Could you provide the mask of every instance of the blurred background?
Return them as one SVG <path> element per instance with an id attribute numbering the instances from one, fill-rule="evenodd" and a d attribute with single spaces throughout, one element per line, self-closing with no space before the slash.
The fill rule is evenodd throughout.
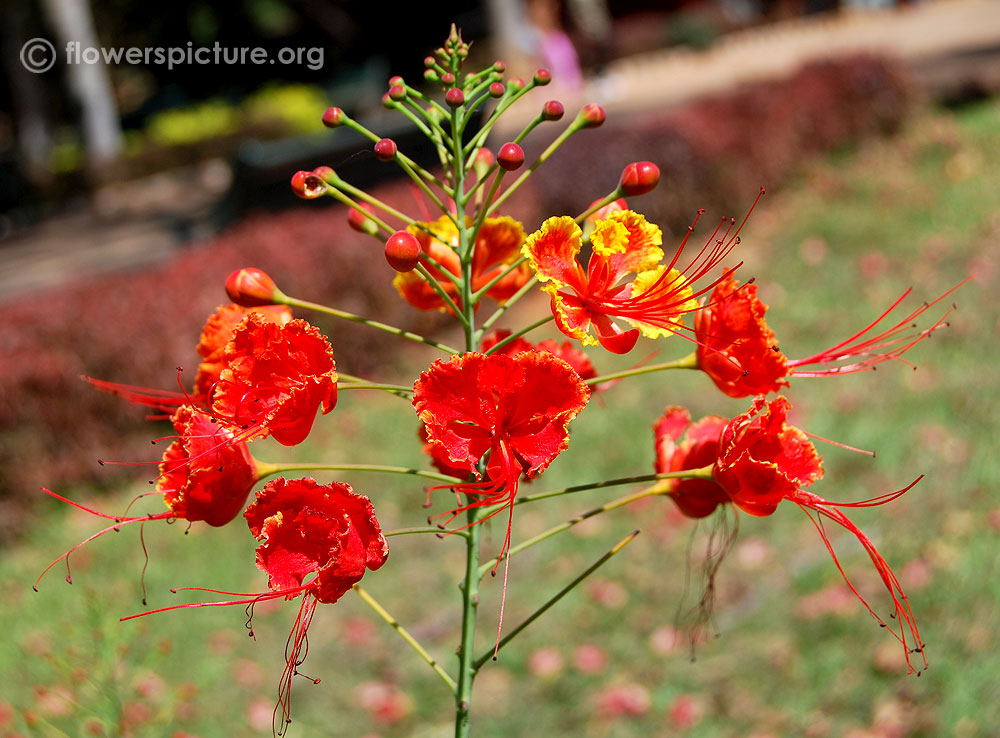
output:
<path id="1" fill-rule="evenodd" d="M 690 664 L 685 615 L 698 598 L 703 528 L 679 519 L 666 500 L 590 526 L 511 565 L 511 623 L 636 526 L 646 533 L 548 623 L 539 622 L 481 677 L 478 735 L 697 736 L 1000 736 L 1000 679 L 996 675 L 1000 466 L 995 457 L 1000 318 L 996 297 L 1000 202 L 1000 4 L 994 0 L 489 0 L 451 0 L 401 12 L 354 0 L 250 0 L 228 4 L 0 0 L 0 621 L 2 670 L 21 677 L 0 687 L 0 735 L 237 736 L 267 734 L 290 608 L 258 607 L 256 644 L 241 636 L 242 612 L 179 612 L 121 626 L 116 618 L 139 610 L 142 551 L 134 530 L 97 542 L 74 557 L 78 584 L 68 590 L 54 571 L 37 596 L 27 589 L 48 561 L 96 529 L 95 520 L 40 495 L 42 485 L 105 509 L 118 509 L 146 486 L 141 468 L 99 466 L 95 460 L 154 461 L 148 439 L 166 433 L 122 400 L 94 391 L 79 375 L 162 389 L 191 383 L 201 323 L 224 298 L 221 283 L 232 269 L 253 264 L 269 271 L 285 292 L 426 333 L 450 335 L 446 315 L 415 312 L 397 296 L 379 246 L 348 228 L 342 206 L 294 198 L 287 183 L 293 171 L 324 165 L 409 212 L 417 208 L 407 183 L 355 133 L 322 127 L 322 111 L 336 104 L 419 160 L 426 154 L 412 127 L 380 106 L 390 75 L 422 81 L 423 62 L 456 22 L 472 45 L 471 69 L 505 59 L 511 77 L 548 67 L 556 80 L 509 114 L 489 145 L 510 140 L 546 99 L 605 105 L 608 123 L 571 139 L 509 203 L 529 233 L 551 214 L 576 213 L 614 187 L 625 163 L 651 159 L 664 172 L 659 189 L 633 204 L 676 242 L 700 207 L 712 218 L 743 215 L 763 184 L 769 191 L 744 232 L 745 277 L 755 276 L 786 354 L 807 355 L 855 332 L 912 284 L 914 304 L 935 298 L 969 274 L 950 327 L 914 350 L 918 373 L 899 365 L 868 375 L 792 385 L 797 423 L 822 436 L 878 451 L 877 466 L 829 448 L 822 494 L 831 499 L 864 499 L 930 475 L 892 509 L 857 515 L 902 579 L 926 635 L 932 669 L 919 680 L 902 676 L 898 648 L 848 596 L 811 525 L 793 510 L 766 520 L 741 521 L 740 541 L 719 575 L 716 621 Z M 315 623 L 309 667 L 324 683 L 296 685 L 296 720 L 288 735 L 435 736 L 450 733 L 448 697 L 359 602 L 345 600 Z M 647 473 L 653 460 L 651 426 L 665 403 L 686 403 L 695 415 L 741 413 L 747 403 L 718 398 L 704 377 L 653 376 L 620 385 L 574 424 L 571 448 L 535 486 L 545 490 L 589 479 Z M 454 647 L 456 541 L 393 541 L 397 554 L 370 587 L 440 654 Z M 252 564 L 253 541 L 236 525 L 217 531 L 147 530 L 150 593 L 185 584 L 256 592 L 263 584 Z M 407 406 L 349 398 L 326 420 L 297 458 L 423 465 Z M 407 384 L 431 359 L 363 328 L 316 320 L 334 340 L 340 370 Z M 347 480 L 372 497 L 388 528 L 422 520 L 420 489 L 363 478 Z M 518 515 L 516 541 L 611 497 L 593 496 Z M 844 540 L 846 568 L 877 598 L 878 588 L 861 552 Z M 526 139 L 529 160 L 550 142 L 557 124 Z M 666 359 L 687 349 L 643 343 L 625 366 L 658 349 Z M 496 586 L 486 588 L 483 627 L 489 637 Z M 620 368 L 607 355 L 591 355 L 601 373 Z M 380 457 L 387 436 L 404 459 Z M 263 64 L 235 57 L 260 48 Z M 140 49 L 141 60 L 105 55 Z M 217 56 L 193 64 L 198 49 Z"/>

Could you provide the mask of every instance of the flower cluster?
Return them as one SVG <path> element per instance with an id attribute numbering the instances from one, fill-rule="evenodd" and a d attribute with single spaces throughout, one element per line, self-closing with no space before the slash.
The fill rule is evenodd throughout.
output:
<path id="1" fill-rule="evenodd" d="M 745 220 L 723 219 L 700 248 L 690 246 L 698 219 L 674 248 L 665 247 L 662 232 L 626 201 L 654 190 L 660 170 L 648 160 L 627 164 L 613 189 L 578 215 L 545 218 L 530 234 L 518 220 L 496 213 L 514 191 L 571 136 L 604 122 L 605 111 L 587 104 L 537 160 L 512 182 L 504 178 L 525 165 L 521 141 L 540 126 L 563 118 L 563 104 L 549 100 L 515 139 L 492 149 L 486 145 L 497 119 L 526 93 L 551 81 L 545 69 L 530 80 L 506 79 L 501 61 L 473 74 L 461 71 L 469 49 L 454 29 L 444 45 L 425 60 L 424 84 L 442 89 L 437 97 L 394 76 L 382 103 L 416 123 L 439 152 L 440 170 L 426 171 L 397 146 L 333 106 L 322 115 L 326 127 L 347 130 L 372 142 L 375 160 L 395 163 L 441 216 L 416 218 L 352 185 L 326 165 L 294 174 L 291 189 L 303 199 L 330 196 L 346 205 L 350 225 L 385 249 L 386 271 L 403 299 L 419 310 L 440 310 L 451 316 L 464 342 L 459 348 L 376 320 L 287 295 L 261 270 L 247 266 L 225 279 L 228 304 L 209 318 L 197 348 L 202 361 L 192 389 L 173 392 L 89 381 L 172 418 L 174 434 L 154 480 L 168 510 L 156 514 L 115 516 L 84 509 L 115 522 L 83 543 L 124 524 L 179 518 L 221 527 L 242 513 L 256 542 L 256 566 L 267 574 L 267 590 L 252 595 L 203 589 L 230 599 L 157 608 L 163 610 L 301 598 L 280 683 L 274 726 L 280 733 L 290 719 L 290 695 L 318 603 L 333 604 L 352 589 L 407 641 L 456 696 L 456 736 L 468 736 L 473 678 L 523 627 L 633 539 L 628 536 L 506 637 L 502 636 L 509 558 L 590 517 L 650 496 L 669 497 L 688 518 L 704 518 L 727 506 L 754 516 L 771 516 L 786 499 L 810 516 L 841 574 L 869 612 L 903 644 L 912 671 L 923 644 L 901 584 L 873 543 L 842 511 L 888 503 L 913 486 L 856 503 L 834 503 L 806 489 L 824 476 L 820 457 L 808 434 L 787 423 L 790 402 L 774 395 L 796 377 L 832 376 L 864 370 L 901 355 L 945 325 L 943 317 L 922 330 L 910 326 L 950 292 L 883 327 L 902 299 L 862 330 L 814 356 L 792 361 L 779 348 L 754 284 L 738 284 L 734 260 Z M 679 368 L 699 369 L 728 397 L 753 397 L 749 410 L 732 418 L 709 416 L 693 422 L 686 408 L 669 405 L 655 426 L 655 468 L 621 479 L 592 481 L 533 495 L 520 495 L 520 485 L 541 475 L 570 444 L 569 424 L 586 409 L 591 395 L 635 375 Z M 451 674 L 357 582 L 387 562 L 387 539 L 398 532 L 423 533 L 466 541 L 457 675 Z M 319 414 L 332 411 L 345 390 L 369 390 L 403 398 L 432 470 L 376 464 L 273 464 L 251 457 L 248 447 L 269 438 L 286 447 L 306 442 Z M 409 386 L 338 374 L 332 345 L 316 328 L 291 313 L 292 308 L 316 311 L 383 331 L 437 353 Z M 448 509 L 430 516 L 427 527 L 382 532 L 371 501 L 344 483 L 277 477 L 265 484 L 243 511 L 254 487 L 266 477 L 304 468 L 404 474 L 436 483 L 416 491 L 409 503 L 431 505 L 445 489 Z M 640 482 L 645 488 L 515 545 L 515 507 L 547 498 Z M 851 533 L 867 552 L 891 599 L 893 628 L 851 584 L 835 553 L 823 523 L 830 520 Z M 676 335 L 694 343 L 693 352 L 679 359 L 601 375 L 583 348 L 596 347 L 615 355 L 629 353 L 643 337 L 677 345 Z M 489 653 L 474 654 L 479 579 L 505 565 L 496 644 Z M 548 297 L 550 313 L 527 325 L 505 325 L 516 302 L 541 291 Z M 481 523 L 499 516 L 505 522 L 501 545 L 482 562 Z M 527 334 L 551 322 L 568 340 L 528 340 Z M 485 110 L 479 130 L 470 125 Z"/>

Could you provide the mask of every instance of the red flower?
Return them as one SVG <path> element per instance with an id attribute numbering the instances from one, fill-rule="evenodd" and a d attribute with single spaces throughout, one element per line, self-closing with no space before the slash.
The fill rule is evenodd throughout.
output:
<path id="1" fill-rule="evenodd" d="M 477 236 L 472 266 L 472 290 L 477 291 L 505 272 L 517 261 L 524 238 L 523 226 L 517 221 L 508 217 L 486 218 Z M 433 260 L 421 257 L 420 261 L 437 280 L 440 287 L 460 306 L 459 290 L 445 272 L 458 278 L 461 274 L 460 256 L 458 252 L 459 234 L 454 222 L 449 216 L 443 216 L 431 223 L 421 223 L 408 227 L 407 231 L 417 237 L 423 253 Z M 402 297 L 415 307 L 422 310 L 446 309 L 446 303 L 417 271 L 399 273 L 393 282 Z M 487 291 L 486 295 L 499 302 L 507 300 L 531 278 L 531 272 L 527 265 L 521 265 L 508 272 Z"/>
<path id="2" fill-rule="evenodd" d="M 912 672 L 911 653 L 923 653 L 923 645 L 905 594 L 892 570 L 867 536 L 842 512 L 840 508 L 877 506 L 895 499 L 910 489 L 916 481 L 904 489 L 855 503 L 834 503 L 803 489 L 823 476 L 820 457 L 804 432 L 785 423 L 789 404 L 784 397 L 768 402 L 758 397 L 749 410 L 726 423 L 716 418 L 706 418 L 689 427 L 687 413 L 670 407 L 658 426 L 658 472 L 697 468 L 713 464 L 713 483 L 690 479 L 667 488 L 686 514 L 696 517 L 706 514 L 726 498 L 739 509 L 756 516 L 770 516 L 782 500 L 789 500 L 801 508 L 814 523 L 838 570 L 851 590 L 883 627 L 890 628 L 854 587 L 843 570 L 824 528 L 822 518 L 835 522 L 855 536 L 867 553 L 892 599 L 894 611 L 891 617 L 898 625 L 890 629 L 906 650 L 906 658 Z M 686 428 L 689 437 L 679 446 L 673 444 Z"/>
<path id="3" fill-rule="evenodd" d="M 324 414 L 332 410 L 337 400 L 337 377 L 332 347 L 315 327 L 302 320 L 293 320 L 282 325 L 269 322 L 252 312 L 237 328 L 226 347 L 223 367 L 211 393 L 211 411 L 220 421 L 237 431 L 242 441 L 272 436 L 283 445 L 298 445 L 308 434 L 321 404 Z"/>
<path id="4" fill-rule="evenodd" d="M 205 413 L 191 406 L 180 406 L 172 418 L 179 437 L 165 451 L 156 488 L 163 493 L 165 502 L 175 517 L 195 522 L 202 520 L 213 526 L 225 525 L 243 510 L 250 491 L 259 478 L 258 471 L 245 442 L 236 441 L 231 431 L 222 428 Z"/>
<path id="5" fill-rule="evenodd" d="M 600 344 L 613 353 L 626 353 L 634 347 L 640 332 L 651 339 L 684 331 L 683 316 L 699 309 L 697 297 L 715 286 L 719 279 L 695 292 L 692 286 L 726 257 L 738 242 L 739 227 L 730 234 L 733 224 L 717 239 L 719 228 L 698 254 L 682 268 L 677 268 L 694 224 L 667 265 L 662 263 L 661 234 L 659 227 L 648 223 L 642 215 L 626 210 L 611 213 L 606 219 L 598 221 L 590 237 L 592 252 L 586 269 L 576 260 L 582 246 L 583 232 L 569 216 L 550 218 L 524 243 L 523 252 L 550 296 L 552 309 L 557 325 L 563 333 L 588 345 Z M 629 323 L 633 327 L 627 331 L 614 322 L 615 317 Z"/>
<path id="6" fill-rule="evenodd" d="M 247 594 L 192 588 L 181 589 L 231 595 L 240 598 L 226 601 L 176 605 L 122 618 L 127 620 L 164 611 L 193 607 L 247 605 L 249 612 L 257 602 L 283 598 L 289 601 L 302 594 L 302 601 L 286 649 L 286 665 L 279 683 L 279 696 L 275 711 L 275 732 L 280 735 L 290 719 L 290 701 L 292 682 L 305 658 L 308 647 L 307 632 L 318 603 L 334 603 L 370 570 L 377 570 L 386 562 L 388 547 L 369 499 L 355 493 L 349 485 L 335 482 L 323 486 L 310 478 L 287 481 L 278 477 L 260 490 L 244 514 L 253 536 L 261 542 L 257 549 L 257 567 L 267 573 L 270 592 Z"/>
<path id="7" fill-rule="evenodd" d="M 692 424 L 689 412 L 682 407 L 667 407 L 662 418 L 654 425 L 656 457 L 655 470 L 658 474 L 703 468 L 715 463 L 719 455 L 721 433 L 728 421 L 718 416 L 707 416 Z M 725 492 L 716 482 L 706 479 L 668 479 L 659 481 L 658 486 L 668 493 L 684 514 L 693 518 L 703 518 L 714 512 L 718 505 L 730 501 Z"/>
<path id="8" fill-rule="evenodd" d="M 913 321 L 963 284 L 957 285 L 930 303 L 925 303 L 887 329 L 874 334 L 875 328 L 911 293 L 909 288 L 872 323 L 846 340 L 826 350 L 804 359 L 790 360 L 780 351 L 774 334 L 765 321 L 766 305 L 757 298 L 755 285 L 740 285 L 728 275 L 716 287 L 708 301 L 697 313 L 695 323 L 698 365 L 724 393 L 732 397 L 768 394 L 788 385 L 787 377 L 827 376 L 874 369 L 877 364 L 894 359 L 902 360 L 902 354 L 946 324 L 945 320 L 950 310 L 928 328 L 913 332 Z"/>
<path id="9" fill-rule="evenodd" d="M 231 303 L 219 307 L 208 319 L 203 328 L 197 351 L 202 360 L 198 368 L 193 392 L 161 390 L 105 381 L 86 376 L 82 377 L 96 388 L 125 398 L 129 402 L 151 408 L 165 414 L 149 416 L 153 419 L 161 419 L 173 412 L 177 407 L 186 404 L 207 409 L 208 396 L 221 371 L 225 347 L 232 336 L 233 331 L 249 312 L 256 313 L 277 324 L 283 324 L 291 320 L 292 312 L 287 306 L 273 306 L 246 308 Z"/>
<path id="10" fill-rule="evenodd" d="M 180 406 L 172 418 L 177 436 L 165 452 L 159 465 L 160 475 L 156 481 L 157 493 L 162 494 L 168 510 L 162 513 L 134 516 L 117 516 L 93 510 L 46 489 L 45 493 L 96 516 L 112 520 L 114 524 L 92 535 L 52 562 L 39 576 L 38 581 L 59 561 L 67 560 L 67 581 L 71 581 L 68 558 L 78 548 L 112 530 L 117 530 L 123 525 L 163 519 L 183 519 L 192 522 L 203 521 L 215 527 L 227 524 L 242 511 L 250 491 L 259 478 L 257 466 L 246 445 L 200 410 L 190 406 Z"/>

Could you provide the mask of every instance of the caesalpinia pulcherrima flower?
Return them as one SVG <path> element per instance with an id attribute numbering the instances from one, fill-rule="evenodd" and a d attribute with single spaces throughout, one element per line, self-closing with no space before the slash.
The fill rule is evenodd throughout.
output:
<path id="1" fill-rule="evenodd" d="M 878 331 L 878 326 L 911 293 L 909 288 L 872 323 L 846 340 L 812 356 L 797 360 L 788 359 L 779 348 L 775 335 L 766 323 L 765 314 L 768 308 L 757 296 L 757 287 L 753 284 L 740 285 L 734 278 L 728 276 L 716 286 L 705 306 L 695 314 L 695 333 L 698 365 L 713 381 L 720 390 L 731 397 L 744 397 L 775 392 L 788 385 L 787 378 L 829 376 L 874 369 L 877 364 L 890 360 L 901 360 L 902 354 L 946 324 L 945 320 L 950 310 L 929 327 L 915 332 L 913 321 L 957 289 L 957 285 L 933 301 L 922 305 L 888 328 Z"/>
<path id="2" fill-rule="evenodd" d="M 518 337 L 506 343 L 498 349 L 490 351 L 495 346 L 506 339 L 511 335 L 510 331 L 500 330 L 493 333 L 483 339 L 481 343 L 482 351 L 486 353 L 495 353 L 512 356 L 527 351 L 543 351 L 553 355 L 569 364 L 577 373 L 582 380 L 588 380 L 598 376 L 595 368 L 587 355 L 567 341 L 560 343 L 553 339 L 544 339 L 534 344 L 522 337 Z M 593 387 L 591 391 L 599 391 L 601 387 Z"/>
<path id="3" fill-rule="evenodd" d="M 914 485 L 868 500 L 852 503 L 834 503 L 803 489 L 823 477 L 821 458 L 804 432 L 785 422 L 790 403 L 781 396 L 769 402 L 757 397 L 748 411 L 727 422 L 712 416 L 691 424 L 686 412 L 669 407 L 657 428 L 657 470 L 669 471 L 712 466 L 712 480 L 684 480 L 682 485 L 674 483 L 666 488 L 683 512 L 694 517 L 706 516 L 721 502 L 727 501 L 743 512 L 757 516 L 770 516 L 784 499 L 793 502 L 810 516 L 846 583 L 880 625 L 889 629 L 904 646 L 907 663 L 914 672 L 910 655 L 923 652 L 923 645 L 905 594 L 896 576 L 869 538 L 840 509 L 884 504 L 902 495 Z M 836 555 L 823 525 L 823 518 L 835 522 L 855 536 L 865 549 L 893 602 L 892 626 L 877 614 L 849 580 Z M 659 435 L 661 423 L 667 431 Z"/>
<path id="4" fill-rule="evenodd" d="M 427 441 L 455 468 L 463 468 L 478 480 L 447 486 L 470 497 L 471 502 L 448 513 L 448 521 L 467 509 L 502 504 L 490 517 L 506 509 L 508 513 L 508 528 L 500 556 L 506 551 L 510 540 L 510 520 L 521 474 L 533 479 L 568 445 L 567 425 L 586 404 L 590 391 L 570 365 L 546 352 L 529 351 L 512 356 L 469 353 L 436 362 L 418 378 L 414 386 L 413 403 L 419 418 L 424 424 Z M 485 476 L 478 470 L 478 463 L 488 454 Z"/>
<path id="5" fill-rule="evenodd" d="M 279 682 L 279 699 L 274 713 L 282 712 L 277 732 L 290 720 L 290 702 L 292 682 L 305 658 L 307 647 L 307 632 L 318 603 L 330 604 L 337 601 L 370 570 L 378 570 L 387 560 L 388 548 L 369 498 L 354 492 L 350 485 L 334 482 L 323 486 L 310 478 L 288 480 L 277 478 L 266 484 L 244 514 L 251 532 L 260 543 L 256 551 L 257 566 L 268 575 L 269 591 L 251 595 L 198 588 L 181 588 L 186 591 L 203 591 L 237 596 L 236 600 L 171 606 L 128 617 L 124 620 L 165 611 L 191 607 L 241 605 L 252 606 L 265 600 L 303 598 L 286 649 L 286 666 Z"/>
<path id="6" fill-rule="evenodd" d="M 729 229 L 717 240 L 718 229 L 699 254 L 685 264 L 680 263 L 691 229 L 686 235 L 668 264 L 663 264 L 662 237 L 660 229 L 635 212 L 627 210 L 610 213 L 606 219 L 597 222 L 590 237 L 592 251 L 586 270 L 577 259 L 582 247 L 583 232 L 573 219 L 567 216 L 548 218 L 540 229 L 528 237 L 522 251 L 550 296 L 552 311 L 559 330 L 589 346 L 598 344 L 615 353 L 626 353 L 633 348 L 640 334 L 653 338 L 682 332 L 684 315 L 699 308 L 697 297 L 715 286 L 719 279 L 695 292 L 693 285 L 727 257 L 738 241 L 739 228 L 730 235 Z M 614 319 L 622 320 L 633 327 L 625 330 Z"/>
<path id="7" fill-rule="evenodd" d="M 508 270 L 519 257 L 525 237 L 522 225 L 510 217 L 493 217 L 485 220 L 476 240 L 472 266 L 472 290 L 477 291 Z M 459 234 L 452 217 L 443 216 L 430 223 L 419 223 L 406 229 L 418 239 L 424 254 L 432 258 L 420 260 L 444 291 L 461 307 L 458 288 L 441 270 L 457 277 L 461 275 L 460 256 L 458 252 Z M 418 273 L 410 271 L 397 274 L 394 284 L 402 297 L 415 307 L 422 310 L 446 309 L 447 305 L 441 297 Z M 531 278 L 530 269 L 524 264 L 509 271 L 486 291 L 486 295 L 499 302 L 507 300 Z"/>
<path id="8" fill-rule="evenodd" d="M 115 521 L 112 525 L 92 535 L 50 564 L 39 579 L 61 560 L 67 559 L 67 580 L 71 581 L 68 566 L 68 557 L 72 552 L 103 534 L 127 524 L 162 520 L 182 519 L 191 522 L 203 521 L 215 527 L 227 524 L 243 510 L 250 492 L 260 476 L 256 462 L 250 455 L 246 443 L 238 440 L 230 430 L 222 427 L 204 412 L 191 406 L 180 406 L 172 416 L 176 437 L 163 455 L 156 484 L 157 493 L 162 495 L 168 509 L 162 513 L 134 516 L 117 516 L 92 510 L 49 490 L 45 492 L 93 515 Z"/>
<path id="9" fill-rule="evenodd" d="M 207 408 L 209 392 L 219 376 L 225 347 L 237 325 L 252 311 L 274 323 L 283 324 L 292 319 L 291 308 L 281 305 L 248 308 L 233 304 L 221 305 L 205 322 L 197 348 L 197 353 L 201 358 L 192 392 L 161 390 L 105 381 L 89 377 L 82 377 L 96 388 L 123 397 L 132 403 L 152 408 L 166 414 L 172 413 L 178 406 L 186 404 Z M 157 420 L 162 416 L 151 416 Z"/>
<path id="10" fill-rule="evenodd" d="M 212 413 L 220 422 L 234 430 L 242 440 L 251 440 L 270 436 L 283 445 L 296 445 L 306 438 L 321 406 L 324 414 L 330 412 L 337 403 L 337 376 L 332 347 L 318 329 L 303 320 L 292 320 L 279 326 L 252 312 L 236 329 L 226 346 L 219 377 L 213 386 L 209 398 Z"/>

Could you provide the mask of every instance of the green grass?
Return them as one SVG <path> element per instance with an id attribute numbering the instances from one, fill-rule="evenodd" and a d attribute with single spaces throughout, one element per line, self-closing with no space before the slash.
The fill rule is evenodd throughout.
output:
<path id="1" fill-rule="evenodd" d="M 600 517 L 512 559 L 505 621 L 508 629 L 634 528 L 641 536 L 503 651 L 480 675 L 473 708 L 474 736 L 842 736 L 879 726 L 886 735 L 995 737 L 1000 718 L 996 676 L 1000 465 L 995 452 L 1000 316 L 995 294 L 1000 256 L 1000 108 L 992 102 L 958 112 L 922 115 L 897 137 L 808 167 L 798 182 L 765 200 L 744 233 L 744 276 L 755 275 L 784 352 L 804 356 L 855 331 L 912 284 L 911 305 L 935 297 L 975 270 L 976 278 L 957 293 L 950 325 L 908 355 L 920 368 L 884 364 L 874 373 L 792 383 L 795 422 L 813 433 L 879 452 L 875 460 L 823 445 L 827 476 L 812 489 L 831 500 L 864 499 L 928 476 L 903 498 L 887 507 L 851 513 L 902 578 L 926 642 L 931 669 L 919 678 L 904 675 L 901 647 L 851 598 L 837 608 L 838 575 L 810 522 L 790 505 L 765 520 L 740 516 L 738 541 L 718 574 L 715 614 L 692 664 L 686 642 L 669 649 L 669 629 L 684 628 L 702 590 L 699 575 L 707 530 L 678 517 L 668 500 L 655 500 Z M 135 527 L 93 543 L 74 557 L 74 586 L 63 585 L 56 569 L 34 594 L 29 587 L 46 562 L 96 528 L 94 519 L 55 503 L 42 506 L 19 544 L 5 549 L 0 560 L 0 661 L 8 677 L 0 691 L 0 730 L 23 735 L 266 736 L 284 644 L 298 603 L 261 605 L 252 619 L 256 642 L 247 637 L 241 607 L 175 611 L 120 624 L 117 617 L 143 611 L 139 581 L 143 560 Z M 451 698 L 435 675 L 352 594 L 315 616 L 305 671 L 323 683 L 296 683 L 290 736 L 442 736 L 452 734 Z M 573 421 L 570 447 L 529 491 L 651 471 L 653 423 L 665 404 L 685 404 L 697 415 L 740 413 L 749 403 L 720 397 L 704 376 L 680 371 L 622 381 Z M 388 564 L 363 584 L 449 668 L 458 636 L 458 582 L 463 556 L 460 538 L 393 537 Z M 253 542 L 239 524 L 218 528 L 147 525 L 149 608 L 184 601 L 166 590 L 181 585 L 256 592 L 266 583 L 253 566 Z M 411 408 L 402 400 L 351 393 L 318 426 L 309 447 L 259 450 L 261 457 L 423 465 Z M 372 498 L 385 528 L 419 524 L 424 516 L 422 487 L 403 478 L 337 475 Z M 627 492 L 621 488 L 517 508 L 514 543 L 574 514 Z M 883 613 L 887 605 L 871 565 L 849 536 L 832 535 L 851 578 Z M 608 717 L 597 708 L 602 692 L 626 684 L 646 691 L 650 703 L 635 715 Z M 494 642 L 501 582 L 487 578 L 482 595 L 479 649 Z M 388 723 L 365 707 L 367 697 L 385 685 L 397 691 L 402 717 Z M 574 666 L 574 650 L 597 645 L 607 656 L 607 664 L 590 672 Z M 701 718 L 685 732 L 671 712 L 682 695 L 692 695 Z M 146 484 L 93 504 L 117 510 Z M 664 359 L 689 347 L 640 345 L 630 362 L 657 347 Z M 494 524 L 483 550 L 496 551 L 504 531 Z M 591 352 L 601 371 L 616 367 L 605 354 Z M 434 511 L 445 510 L 447 494 L 439 491 Z"/>

